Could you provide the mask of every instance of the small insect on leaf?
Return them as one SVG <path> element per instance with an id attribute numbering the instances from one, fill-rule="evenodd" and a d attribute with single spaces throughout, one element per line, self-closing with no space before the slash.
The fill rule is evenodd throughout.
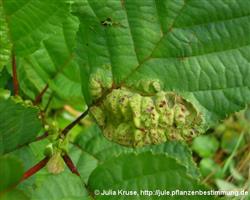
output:
<path id="1" fill-rule="evenodd" d="M 106 27 L 114 25 L 113 24 L 112 19 L 109 17 L 105 18 L 107 19 L 101 21 L 101 24 Z"/>
<path id="2" fill-rule="evenodd" d="M 127 27 L 123 25 L 119 22 L 114 20 L 110 17 L 108 17 L 104 20 L 103 20 L 100 22 L 102 26 L 107 27 L 112 27 L 110 26 L 117 27 L 121 27 L 125 28 Z"/>

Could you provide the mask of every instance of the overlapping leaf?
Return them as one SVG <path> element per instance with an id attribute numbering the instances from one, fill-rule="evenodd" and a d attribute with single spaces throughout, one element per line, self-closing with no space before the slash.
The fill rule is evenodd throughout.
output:
<path id="1" fill-rule="evenodd" d="M 70 104 L 79 103 L 84 104 L 84 101 L 81 92 L 80 78 L 78 66 L 74 59 L 73 50 L 75 43 L 75 35 L 78 28 L 78 22 L 76 18 L 70 15 L 64 21 L 56 34 L 43 42 L 41 47 L 37 51 L 30 55 L 19 59 L 19 64 L 18 73 L 21 86 L 25 94 L 34 99 L 37 94 L 48 84 L 49 86 L 49 90 L 48 94 L 53 92 L 55 97 L 59 100 L 67 100 L 62 103 L 72 103 Z"/>
<path id="2" fill-rule="evenodd" d="M 89 179 L 90 190 L 102 192 L 104 190 L 107 192 L 111 190 L 116 192 L 117 195 L 100 195 L 96 196 L 96 199 L 131 199 L 135 200 L 144 199 L 180 199 L 180 196 L 163 195 L 159 198 L 154 191 L 159 190 L 166 190 L 171 192 L 176 190 L 176 188 L 181 188 L 181 190 L 204 190 L 205 188 L 197 183 L 197 182 L 186 174 L 186 169 L 176 161 L 176 160 L 165 155 L 155 155 L 149 152 L 148 152 L 137 155 L 133 154 L 128 154 L 122 155 L 104 162 L 104 163 L 94 170 Z M 181 199 L 214 199 L 210 196 L 182 196 Z M 122 195 L 117 192 L 122 190 L 123 191 L 136 191 L 138 195 Z M 154 195 L 151 196 L 141 193 L 143 191 L 153 191 Z"/>
<path id="3" fill-rule="evenodd" d="M 191 175 L 194 178 L 198 179 L 199 173 L 195 165 L 192 160 L 190 152 L 186 145 L 179 142 L 167 142 L 163 144 L 159 145 L 148 146 L 143 148 L 134 149 L 121 146 L 106 139 L 102 134 L 99 128 L 95 125 L 88 128 L 79 135 L 75 142 L 77 148 L 73 148 L 70 152 L 74 159 L 84 181 L 87 181 L 89 176 L 96 167 L 100 164 L 114 157 L 116 157 L 122 154 L 135 153 L 139 154 L 145 152 L 152 152 L 156 154 L 160 154 L 167 155 L 175 159 L 185 165 L 187 169 L 187 173 Z"/>
<path id="4" fill-rule="evenodd" d="M 209 0 L 194 1 L 190 0 L 158 1 L 153 0 L 143 1 L 96 1 L 78 0 L 74 9 L 81 22 L 78 38 L 78 46 L 77 53 L 81 64 L 83 92 L 88 103 L 91 103 L 91 97 L 88 91 L 89 76 L 95 69 L 104 65 L 111 66 L 114 82 L 117 86 L 124 85 L 140 90 L 145 80 L 159 80 L 164 91 L 176 91 L 192 101 L 197 106 L 207 119 L 207 123 L 213 122 L 232 112 L 242 109 L 245 103 L 250 102 L 250 36 L 250 4 L 244 0 L 233 1 Z"/>
<path id="5" fill-rule="evenodd" d="M 38 109 L 34 107 L 25 106 L 24 104 L 15 102 L 13 99 L 9 98 L 10 99 L 0 99 L 0 154 L 12 151 L 19 146 L 29 142 L 33 141 L 40 131 L 42 127 L 39 119 L 38 118 Z"/>
<path id="6" fill-rule="evenodd" d="M 9 188 L 9 187 L 13 186 L 18 183 L 19 180 L 21 179 L 23 171 L 23 166 L 22 168 L 21 162 L 16 159 L 12 157 L 1 157 L 0 160 L 1 160 L 0 165 L 0 170 L 1 176 L 0 183 L 0 191 L 2 192 Z"/>
<path id="7" fill-rule="evenodd" d="M 3 68 L 4 65 L 9 61 L 11 52 L 11 43 L 8 36 L 8 29 L 6 21 L 3 10 L 2 2 L 0 0 L 0 25 L 1 23 L 0 30 L 0 73 Z"/>
<path id="8" fill-rule="evenodd" d="M 53 199 L 60 200 L 58 199 L 72 200 L 87 199 L 88 194 L 84 186 L 79 177 L 73 174 L 67 169 L 65 168 L 64 172 L 58 175 L 56 175 L 49 173 L 46 166 L 39 171 L 33 176 L 17 185 L 16 189 L 14 187 L 12 188 L 19 191 L 23 194 L 29 199 L 35 200 L 46 199 Z M 33 166 L 40 161 L 44 157 L 43 152 L 45 147 L 49 140 L 41 140 L 43 141 L 38 141 L 10 153 L 10 156 L 14 157 L 18 157 L 22 162 L 24 166 L 25 170 L 27 170 Z M 18 199 L 18 197 L 15 198 Z"/>
<path id="9" fill-rule="evenodd" d="M 80 90 L 78 66 L 74 60 L 74 56 L 72 52 L 75 42 L 75 35 L 78 28 L 78 24 L 77 19 L 70 15 L 70 1 L 37 1 L 33 0 L 11 1 L 2 0 L 1 3 L 1 59 L 1 66 L 10 63 L 10 46 L 13 46 L 13 51 L 17 58 L 18 79 L 23 92 L 30 98 L 34 99 L 45 87 L 48 83 L 50 92 L 47 93 L 45 99 L 49 98 L 49 94 L 53 93 L 54 98 L 57 106 L 62 104 L 60 100 L 70 100 L 74 103 L 79 102 L 84 102 Z"/>
<path id="10" fill-rule="evenodd" d="M 38 186 L 39 187 L 34 190 L 31 200 L 42 200 L 44 199 L 57 200 L 61 199 L 70 200 L 88 199 L 88 195 L 86 190 L 79 177 L 69 172 L 57 175 L 45 175 L 45 177 L 40 176 L 42 178 Z"/>
<path id="11" fill-rule="evenodd" d="M 27 200 L 28 198 L 23 192 L 17 189 L 14 189 L 15 185 L 17 185 L 21 178 L 23 173 L 23 167 L 20 161 L 17 159 L 13 157 L 6 156 L 4 157 L 0 157 L 0 199 L 3 200 L 13 200 L 18 199 L 23 200 Z"/>
<path id="12" fill-rule="evenodd" d="M 22 0 L 18 1 L 8 0 L 1 0 L 1 7 L 4 7 L 0 10 L 2 11 L 1 16 L 3 16 L 2 20 L 7 24 L 8 32 L 4 32 L 4 37 L 9 37 L 7 38 L 11 41 L 11 45 L 13 45 L 15 54 L 18 55 L 26 55 L 33 52 L 38 49 L 41 41 L 56 33 L 60 27 L 62 21 L 67 15 L 69 8 L 69 4 L 66 3 L 66 1 L 46 0 L 42 1 L 30 0 Z"/>

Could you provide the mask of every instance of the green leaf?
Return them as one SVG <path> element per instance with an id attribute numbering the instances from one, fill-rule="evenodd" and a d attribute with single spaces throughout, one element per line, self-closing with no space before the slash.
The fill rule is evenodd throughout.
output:
<path id="1" fill-rule="evenodd" d="M 22 161 L 23 165 L 25 170 L 27 170 L 33 166 L 43 158 L 45 157 L 43 156 L 42 158 L 35 156 L 35 154 L 36 153 L 32 152 L 32 147 L 31 149 L 30 145 L 26 145 L 28 146 L 25 146 L 9 153 L 6 155 L 11 156 L 18 157 L 18 159 Z M 35 144 L 37 143 L 36 141 Z M 42 152 L 42 149 L 41 150 Z"/>
<path id="2" fill-rule="evenodd" d="M 2 196 L 0 196 L 0 200 L 18 200 L 16 199 L 21 200 L 29 200 L 29 199 L 22 191 L 15 189 L 11 191 L 6 193 Z"/>
<path id="3" fill-rule="evenodd" d="M 0 159 L 0 200 L 28 200 L 28 198 L 23 192 L 18 189 L 15 189 L 15 187 L 19 182 L 22 176 L 24 171 L 23 166 L 19 159 L 16 158 L 12 156 L 1 156 Z"/>
<path id="4" fill-rule="evenodd" d="M 221 190 L 227 191 L 231 191 L 238 190 L 239 188 L 233 184 L 229 182 L 225 181 L 221 179 L 217 179 L 216 182 L 217 187 Z"/>
<path id="5" fill-rule="evenodd" d="M 173 191 L 177 188 L 180 190 L 206 190 L 204 186 L 199 185 L 196 181 L 186 174 L 186 168 L 181 165 L 174 159 L 163 154 L 159 155 L 148 152 L 137 154 L 128 154 L 122 155 L 106 161 L 95 169 L 91 175 L 89 179 L 89 186 L 92 191 L 98 190 L 102 192 L 104 190 L 112 190 L 117 192 L 118 190 L 133 191 L 137 191 L 139 195 L 140 193 L 141 190 L 145 190 L 154 191 L 158 189 L 161 190 L 166 190 Z M 145 197 L 148 199 L 155 199 L 155 196 L 149 196 L 137 195 L 139 196 L 132 196 L 132 199 L 145 199 Z M 214 199 L 209 196 L 188 196 L 188 199 Z M 107 195 L 101 196 L 96 196 L 96 199 L 110 199 L 111 196 Z M 127 196 L 122 196 L 117 195 L 112 197 L 114 199 L 127 199 Z M 180 196 L 175 196 L 171 197 L 164 196 L 164 199 L 180 199 Z M 187 199 L 184 195 L 182 198 Z"/>
<path id="6" fill-rule="evenodd" d="M 215 161 L 210 158 L 204 158 L 200 161 L 199 166 L 202 176 L 203 174 L 203 177 L 212 176 L 214 178 L 223 178 L 224 175 L 222 169 Z"/>
<path id="7" fill-rule="evenodd" d="M 37 186 L 37 188 L 33 191 L 32 200 L 42 200 L 46 199 L 53 200 L 67 200 L 77 200 L 81 198 L 87 199 L 88 194 L 81 181 L 80 178 L 70 172 L 66 173 L 62 173 L 58 175 L 44 175 L 44 176 Z"/>
<path id="8" fill-rule="evenodd" d="M 187 146 L 180 142 L 167 142 L 163 144 L 159 145 L 154 145 L 141 148 L 134 149 L 125 147 L 112 142 L 106 139 L 102 134 L 99 128 L 95 125 L 86 129 L 79 136 L 74 143 L 76 144 L 76 148 L 71 149 L 70 154 L 76 164 L 81 176 L 86 183 L 90 174 L 98 165 L 114 157 L 116 157 L 122 154 L 131 153 L 139 153 L 151 151 L 155 154 L 162 154 L 167 155 L 181 162 L 186 166 L 188 172 L 192 177 L 197 178 L 199 177 L 199 173 L 192 159 L 191 153 Z"/>
<path id="9" fill-rule="evenodd" d="M 6 156 L 2 157 L 0 157 L 0 195 L 1 197 L 1 193 L 10 188 L 11 187 L 13 187 L 18 183 L 22 176 L 24 171 L 23 168 L 22 164 L 19 160 L 14 157 Z"/>
<path id="10" fill-rule="evenodd" d="M 38 108 L 28 106 L 23 103 L 18 103 L 10 97 L 8 100 L 0 99 L 0 141 L 1 145 L 0 146 L 0 154 L 12 151 L 19 146 L 27 143 L 33 141 L 41 129 L 41 123 L 38 117 Z"/>
<path id="11" fill-rule="evenodd" d="M 209 124 L 231 113 L 243 108 L 246 102 L 250 102 L 250 53 L 250 3 L 243 0 L 234 1 L 212 0 L 188 1 L 184 0 L 164 1 L 150 0 L 146 1 L 116 1 L 94 0 L 90 1 L 84 0 L 78 0 L 73 9 L 80 20 L 80 28 L 78 34 L 78 43 L 77 52 L 81 68 L 83 93 L 88 104 L 92 103 L 89 81 L 91 74 L 95 73 L 98 68 L 110 67 L 115 85 L 127 87 L 141 91 L 145 80 L 151 81 L 158 80 L 163 90 L 178 92 L 197 106 Z"/>
<path id="12" fill-rule="evenodd" d="M 212 157 L 215 153 L 219 147 L 219 143 L 215 136 L 209 135 L 203 135 L 194 139 L 193 143 L 192 144 L 192 149 L 201 157 Z"/>
<path id="13" fill-rule="evenodd" d="M 2 72 L 0 69 L 0 87 L 2 88 L 6 88 L 7 83 L 8 81 L 11 77 L 7 70 L 5 69 L 7 68 L 3 68 Z"/>
<path id="14" fill-rule="evenodd" d="M 227 130 L 223 133 L 221 140 L 222 140 L 221 143 L 221 148 L 227 153 L 231 153 L 233 152 L 236 145 L 240 137 L 240 134 L 237 132 L 233 130 L 229 130 L 231 129 Z M 244 146 L 244 140 L 242 140 L 239 145 L 239 149 L 240 148 Z"/>
<path id="15" fill-rule="evenodd" d="M 0 25 L 1 23 L 0 30 L 0 73 L 2 70 L 4 65 L 10 60 L 11 52 L 11 44 L 8 35 L 8 28 L 6 20 L 3 9 L 2 1 L 0 1 Z"/>
<path id="16" fill-rule="evenodd" d="M 7 90 L 0 88 L 0 98 L 3 99 L 8 99 L 10 96 L 11 95 L 9 90 Z"/>
<path id="17" fill-rule="evenodd" d="M 75 44 L 75 40 L 76 32 L 78 28 L 78 21 L 76 17 L 69 15 L 60 25 L 56 33 L 48 39 L 43 41 L 40 48 L 38 50 L 31 54 L 18 59 L 19 68 L 18 69 L 18 76 L 20 81 L 20 85 L 23 92 L 28 96 L 33 99 L 38 95 L 48 83 L 49 87 L 44 99 L 48 99 L 50 94 L 54 92 L 54 97 L 61 102 L 61 105 L 68 103 L 73 105 L 79 103 L 83 104 L 84 101 L 81 92 L 81 88 L 79 71 L 78 66 L 74 58 L 73 49 Z"/>
<path id="18" fill-rule="evenodd" d="M 8 37 L 12 44 L 16 55 L 26 55 L 33 52 L 38 49 L 41 41 L 56 33 L 61 23 L 67 15 L 69 10 L 69 6 L 66 1 L 46 0 L 42 1 L 32 0 L 21 0 L 17 1 L 1 0 L 4 12 L 4 19 L 7 24 L 8 29 L 8 33 L 4 32 L 4 38 Z"/>
<path id="19" fill-rule="evenodd" d="M 238 182 L 242 182 L 246 180 L 245 179 L 243 175 L 235 168 L 234 163 L 231 163 L 229 170 L 230 170 L 230 173 L 234 179 Z"/>

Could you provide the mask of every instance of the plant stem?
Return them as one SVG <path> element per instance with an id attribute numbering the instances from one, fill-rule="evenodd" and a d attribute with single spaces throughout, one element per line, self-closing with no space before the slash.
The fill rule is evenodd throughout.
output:
<path id="1" fill-rule="evenodd" d="M 70 155 L 65 154 L 61 157 L 63 157 L 64 161 L 72 173 L 73 173 L 80 177 L 80 173 L 78 172 L 77 168 L 74 164 L 70 157 L 68 156 Z M 85 188 L 87 191 L 90 197 L 91 195 L 92 199 L 94 197 L 92 192 L 90 191 L 85 183 L 83 183 Z"/>
<path id="2" fill-rule="evenodd" d="M 229 167 L 229 166 L 237 151 L 238 147 L 239 147 L 244 135 L 245 131 L 243 130 L 241 133 L 241 134 L 233 150 L 233 151 L 226 161 L 224 166 L 222 170 L 223 174 L 224 174 Z"/>
<path id="3" fill-rule="evenodd" d="M 41 140 L 45 138 L 49 135 L 48 132 L 45 132 L 43 135 L 39 136 L 34 140 L 37 141 Z"/>
<path id="4" fill-rule="evenodd" d="M 33 104 L 36 105 L 40 103 L 42 99 L 43 96 L 47 90 L 49 86 L 47 83 L 46 85 L 43 89 L 36 97 Z"/>
<path id="5" fill-rule="evenodd" d="M 54 95 L 53 92 L 49 97 L 48 102 L 47 102 L 45 107 L 43 111 L 45 113 L 46 113 L 48 109 Z"/>
<path id="6" fill-rule="evenodd" d="M 88 106 L 87 110 L 84 112 L 77 118 L 67 126 L 63 129 L 60 135 L 61 138 L 65 138 L 65 137 L 72 128 L 82 120 L 80 119 L 82 119 L 88 114 L 89 110 L 89 108 L 93 106 L 98 105 L 102 102 L 109 93 L 113 91 L 111 90 L 118 88 L 114 85 L 113 84 L 112 88 L 109 89 L 104 92 L 102 96 L 92 103 L 92 104 Z"/>
<path id="7" fill-rule="evenodd" d="M 43 159 L 35 165 L 25 172 L 21 180 L 19 181 L 21 182 L 25 180 L 31 176 L 36 173 L 40 170 L 46 165 L 49 160 L 49 157 L 46 157 Z"/>
<path id="8" fill-rule="evenodd" d="M 77 169 L 77 168 L 74 164 L 70 157 L 66 154 L 65 154 L 62 156 L 64 161 L 68 167 L 71 171 L 73 173 L 77 175 L 78 176 L 80 176 L 80 174 Z"/>
<path id="9" fill-rule="evenodd" d="M 17 77 L 16 60 L 14 52 L 12 52 L 12 72 L 13 80 L 14 94 L 16 97 L 19 93 L 19 85 Z"/>
<path id="10" fill-rule="evenodd" d="M 84 112 L 72 122 L 67 126 L 63 129 L 60 135 L 61 138 L 64 138 L 67 134 L 75 125 L 79 123 L 81 119 L 82 119 L 88 114 L 89 110 L 89 108 Z"/>

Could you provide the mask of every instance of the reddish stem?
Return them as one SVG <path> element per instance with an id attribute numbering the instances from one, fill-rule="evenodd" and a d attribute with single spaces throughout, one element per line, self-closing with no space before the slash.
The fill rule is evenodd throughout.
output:
<path id="1" fill-rule="evenodd" d="M 16 97 L 19 93 L 19 85 L 17 77 L 16 61 L 15 55 L 13 51 L 12 56 L 12 70 L 13 80 L 14 94 Z"/>
<path id="2" fill-rule="evenodd" d="M 81 121 L 81 119 L 83 119 L 88 114 L 90 107 L 95 106 L 93 105 L 98 105 L 113 89 L 118 88 L 113 84 L 112 88 L 109 89 L 105 91 L 103 95 L 98 99 L 92 103 L 92 106 L 91 104 L 85 112 L 84 112 L 72 122 L 67 126 L 63 129 L 60 135 L 61 138 L 64 138 L 73 127 Z"/>
<path id="3" fill-rule="evenodd" d="M 63 157 L 64 161 L 72 173 L 73 173 L 80 177 L 80 173 L 78 172 L 77 168 L 74 164 L 70 157 L 66 154 L 65 154 L 61 157 Z M 84 185 L 87 191 L 90 196 L 94 197 L 92 192 L 88 189 L 87 185 L 84 183 Z"/>
<path id="4" fill-rule="evenodd" d="M 70 157 L 66 154 L 62 156 L 64 160 L 64 161 L 68 167 L 71 171 L 73 173 L 77 175 L 77 176 L 81 176 L 80 175 L 76 167 Z"/>
<path id="5" fill-rule="evenodd" d="M 43 135 L 36 137 L 35 141 L 37 141 L 41 140 L 45 138 L 49 135 L 48 132 L 45 132 Z"/>
<path id="6" fill-rule="evenodd" d="M 21 182 L 25 180 L 31 176 L 36 173 L 40 170 L 46 165 L 49 160 L 49 157 L 46 157 L 43 159 L 35 165 L 25 172 L 21 180 L 19 181 Z"/>
<path id="7" fill-rule="evenodd" d="M 47 90 L 49 86 L 47 83 L 46 85 L 43 89 L 36 97 L 33 104 L 36 105 L 40 103 L 42 99 L 43 96 Z"/>
<path id="8" fill-rule="evenodd" d="M 82 120 L 80 119 L 82 119 L 88 114 L 89 108 L 84 112 L 77 118 L 71 123 L 63 129 L 60 135 L 62 138 L 67 135 L 68 132 L 77 124 Z"/>

